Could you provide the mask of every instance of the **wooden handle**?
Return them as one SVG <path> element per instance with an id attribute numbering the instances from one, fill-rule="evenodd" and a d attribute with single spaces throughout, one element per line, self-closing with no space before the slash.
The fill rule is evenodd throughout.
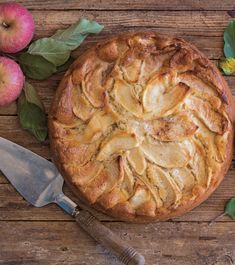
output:
<path id="1" fill-rule="evenodd" d="M 145 258 L 140 254 L 133 248 L 123 241 L 108 228 L 102 224 L 92 215 L 86 210 L 82 210 L 75 215 L 75 219 L 86 232 L 98 242 L 108 249 L 123 263 L 127 265 L 141 265 L 145 264 Z"/>

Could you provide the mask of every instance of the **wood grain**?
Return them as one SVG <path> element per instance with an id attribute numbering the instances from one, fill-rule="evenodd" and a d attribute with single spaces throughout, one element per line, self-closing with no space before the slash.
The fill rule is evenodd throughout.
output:
<path id="1" fill-rule="evenodd" d="M 126 11 L 96 11 L 92 10 L 88 11 L 84 10 L 80 11 L 75 10 L 69 11 L 49 11 L 33 11 L 32 13 L 35 19 L 36 29 L 35 34 L 35 38 L 43 36 L 48 36 L 54 33 L 56 29 L 60 28 L 60 29 L 68 27 L 71 24 L 75 22 L 80 18 L 94 19 L 105 26 L 103 32 L 94 38 L 93 36 L 89 38 L 92 41 L 97 41 L 98 39 L 102 39 L 106 36 L 119 33 L 124 31 L 137 30 L 156 30 L 162 33 L 175 35 L 187 38 L 189 36 L 200 42 L 205 43 L 205 38 L 213 37 L 216 38 L 214 42 L 211 42 L 209 47 L 214 48 L 214 46 L 217 42 L 221 43 L 222 40 L 217 37 L 222 37 L 224 28 L 228 25 L 228 22 L 231 18 L 226 11 L 190 11 L 186 12 L 182 11 L 174 11 L 170 12 L 166 11 L 134 11 L 130 12 Z M 202 38 L 198 38 L 199 35 Z"/>
<path id="2" fill-rule="evenodd" d="M 40 0 L 35 1 L 33 0 L 16 1 L 23 4 L 28 8 L 32 9 L 53 10 L 73 9 L 80 10 L 78 9 L 91 10 L 130 10 L 168 10 L 166 11 L 173 10 L 229 10 L 235 8 L 234 2 L 229 0 L 225 0 L 222 2 L 219 0 L 206 0 L 208 1 L 200 0 L 189 0 L 185 1 L 179 0 L 167 0 L 169 1 L 151 0 L 142 1 L 136 0 L 98 0 L 100 1 L 94 0 L 85 1 L 79 0 L 68 1 L 62 0 L 55 0 L 52 2 L 48 0 L 44 1 Z"/>
<path id="3" fill-rule="evenodd" d="M 211 226 L 206 223 L 186 223 L 168 222 L 145 225 L 139 225 L 116 222 L 104 223 L 124 240 L 146 256 L 146 265 L 170 265 L 174 264 L 181 265 L 232 265 L 235 258 L 234 242 L 235 232 L 233 223 L 217 223 Z M 92 239 L 79 228 L 75 222 L 0 222 L 0 265 L 33 265 L 37 264 L 70 265 L 121 265 L 118 261 L 99 245 L 95 243 Z"/>
<path id="4" fill-rule="evenodd" d="M 86 1 L 76 0 L 72 1 L 58 0 L 20 0 L 19 2 L 32 10 L 36 26 L 35 39 L 53 34 L 58 29 L 65 28 L 79 19 L 83 17 L 96 20 L 105 26 L 103 32 L 98 35 L 89 36 L 86 40 L 72 56 L 77 56 L 98 41 L 117 33 L 128 31 L 147 31 L 152 30 L 181 37 L 193 43 L 211 59 L 216 63 L 223 55 L 223 31 L 231 18 L 227 11 L 235 10 L 235 1 L 227 0 L 170 0 L 166 1 L 152 0 L 92 0 Z M 235 263 L 235 231 L 233 221 L 225 216 L 209 227 L 208 222 L 221 213 L 227 200 L 235 194 L 235 162 L 233 162 L 225 179 L 215 193 L 204 203 L 192 211 L 171 221 L 145 225 L 128 224 L 116 221 L 101 213 L 91 210 L 94 215 L 102 221 L 123 239 L 145 255 L 147 265 L 230 265 Z M 36 208 L 28 204 L 14 189 L 0 172 L 0 265 L 91 265 L 120 265 L 113 256 L 112 256 L 79 228 L 72 218 L 55 205 L 51 205 L 41 208 Z M 49 142 L 40 143 L 27 132 L 20 128 L 16 115 L 16 104 L 14 103 L 7 107 L 0 108 L 0 136 L 20 144 L 46 158 L 50 159 Z M 48 112 L 55 90 L 63 74 L 58 74 L 45 81 L 36 81 L 30 80 L 37 90 Z M 233 94 L 235 95 L 235 76 L 226 77 Z M 64 190 L 66 195 L 79 202 L 65 185 Z M 0 0 L 1 4 L 6 0 Z M 0 149 L 0 159 L 2 154 Z"/>
<path id="5" fill-rule="evenodd" d="M 17 116 L 0 116 L 0 136 L 15 142 L 29 149 L 46 158 L 50 158 L 49 145 L 49 141 L 47 140 L 43 142 L 42 143 L 36 140 L 34 136 L 33 136 L 25 130 L 23 130 L 20 126 Z M 0 153 L 1 155 L 1 151 L 0 149 Z"/>

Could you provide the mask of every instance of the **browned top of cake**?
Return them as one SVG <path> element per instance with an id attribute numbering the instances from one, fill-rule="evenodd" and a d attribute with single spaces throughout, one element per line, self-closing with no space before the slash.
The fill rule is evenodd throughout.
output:
<path id="1" fill-rule="evenodd" d="M 231 158 L 233 131 L 233 117 L 234 105 L 230 91 L 216 67 L 201 53 L 193 46 L 180 39 L 167 37 L 154 33 L 133 33 L 122 35 L 100 43 L 83 54 L 72 66 L 63 79 L 57 91 L 51 110 L 49 118 L 51 146 L 55 162 L 67 182 L 78 195 L 104 212 L 124 220 L 137 221 L 161 220 L 179 215 L 194 207 L 207 198 L 219 184 L 228 168 Z"/>

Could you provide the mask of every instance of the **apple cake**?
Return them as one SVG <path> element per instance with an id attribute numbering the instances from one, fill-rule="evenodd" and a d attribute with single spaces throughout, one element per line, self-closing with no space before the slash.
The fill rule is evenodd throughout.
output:
<path id="1" fill-rule="evenodd" d="M 231 93 L 220 72 L 197 48 L 181 39 L 162 35 L 152 33 L 126 33 L 99 43 L 85 52 L 74 62 L 61 81 L 54 98 L 49 116 L 50 142 L 54 161 L 67 183 L 79 198 L 95 208 L 121 220 L 137 222 L 146 222 L 156 220 L 164 220 L 181 215 L 198 205 L 208 197 L 220 183 L 229 167 L 232 157 L 233 125 L 235 109 Z"/>

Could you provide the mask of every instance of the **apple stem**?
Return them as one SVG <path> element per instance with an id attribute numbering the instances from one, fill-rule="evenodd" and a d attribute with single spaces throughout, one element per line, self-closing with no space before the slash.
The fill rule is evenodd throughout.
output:
<path id="1" fill-rule="evenodd" d="M 2 26 L 7 29 L 8 27 L 9 29 L 9 24 L 5 23 L 7 22 L 2 22 Z"/>

